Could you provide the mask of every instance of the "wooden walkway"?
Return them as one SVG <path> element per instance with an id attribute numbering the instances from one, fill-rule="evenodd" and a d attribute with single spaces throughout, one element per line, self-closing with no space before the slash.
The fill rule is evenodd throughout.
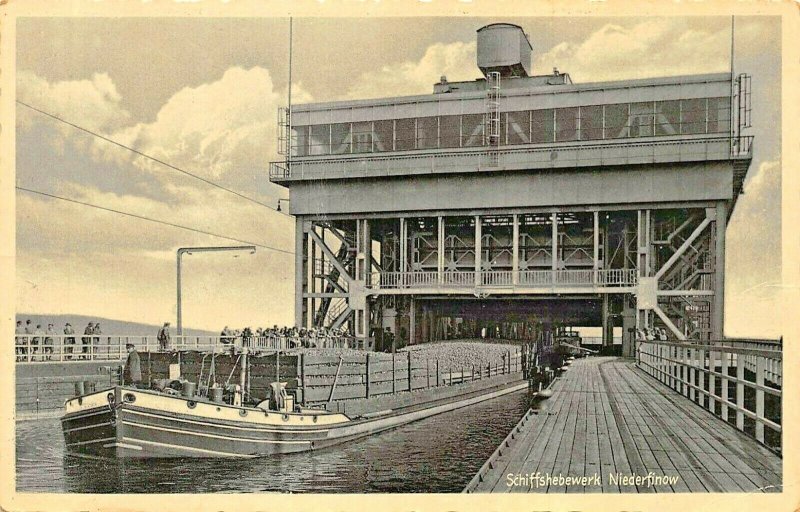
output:
<path id="1" fill-rule="evenodd" d="M 553 493 L 688 492 L 780 492 L 782 483 L 782 459 L 775 454 L 704 409 L 666 387 L 635 367 L 632 361 L 606 357 L 576 360 L 566 373 L 553 384 L 554 395 L 536 413 L 529 416 L 499 449 L 497 458 L 467 487 L 466 492 L 549 492 Z M 672 481 L 657 482 L 642 480 L 637 483 L 623 480 L 617 475 L 646 477 L 649 473 L 654 477 L 673 477 Z M 584 482 L 574 481 L 569 485 L 557 478 L 560 474 L 564 477 L 589 477 Z"/>

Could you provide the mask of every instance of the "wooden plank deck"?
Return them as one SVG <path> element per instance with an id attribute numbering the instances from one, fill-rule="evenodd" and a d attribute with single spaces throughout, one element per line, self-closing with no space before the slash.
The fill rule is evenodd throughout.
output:
<path id="1" fill-rule="evenodd" d="M 594 357 L 575 361 L 569 370 L 553 384 L 554 394 L 514 437 L 512 447 L 506 448 L 471 492 L 574 492 L 599 493 L 638 492 L 642 493 L 683 492 L 780 492 L 782 484 L 782 461 L 780 457 L 699 406 L 661 384 L 636 368 L 632 361 L 609 357 Z M 612 475 L 637 475 L 644 478 L 638 482 L 625 481 Z M 566 477 L 589 477 L 584 481 L 567 483 L 558 479 L 559 475 Z M 654 483 L 644 479 L 648 475 L 674 478 Z"/>

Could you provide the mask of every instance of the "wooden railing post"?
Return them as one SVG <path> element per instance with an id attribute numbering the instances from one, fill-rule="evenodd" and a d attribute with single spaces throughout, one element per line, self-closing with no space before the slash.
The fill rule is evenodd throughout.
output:
<path id="1" fill-rule="evenodd" d="M 441 384 L 441 380 L 439 362 L 438 357 L 435 361 L 436 375 L 436 385 L 438 388 Z"/>
<path id="2" fill-rule="evenodd" d="M 392 393 L 396 395 L 396 377 L 395 358 L 395 353 L 392 353 Z"/>
<path id="3" fill-rule="evenodd" d="M 698 378 L 698 384 L 699 390 L 697 394 L 697 401 L 701 407 L 705 407 L 705 375 L 706 371 L 705 367 L 706 363 L 706 354 L 705 350 L 701 349 L 697 351 L 698 355 L 699 369 L 697 374 Z"/>
<path id="4" fill-rule="evenodd" d="M 370 353 L 366 353 L 365 372 L 365 390 L 366 398 L 370 398 L 371 393 L 370 386 L 371 388 L 370 365 Z"/>
<path id="5" fill-rule="evenodd" d="M 744 430 L 744 417 L 743 410 L 745 405 L 744 398 L 744 384 L 743 384 L 745 377 L 745 361 L 741 354 L 736 354 L 736 372 L 737 376 L 736 391 L 737 404 L 736 419 L 736 425 L 739 430 Z"/>
<path id="6" fill-rule="evenodd" d="M 429 388 L 431 387 L 430 382 L 430 369 L 429 360 L 430 359 L 426 358 L 426 374 L 427 388 Z"/>
<path id="7" fill-rule="evenodd" d="M 716 352 L 712 351 L 709 354 L 709 372 L 708 383 L 709 397 L 708 410 L 714 414 L 716 410 L 716 400 L 717 396 L 716 391 L 716 379 L 712 372 L 716 372 L 716 362 L 717 356 Z"/>
<path id="8" fill-rule="evenodd" d="M 408 366 L 407 370 L 408 380 L 408 391 L 410 392 L 413 390 L 412 385 L 412 357 L 410 349 L 407 353 L 407 362 Z"/>
<path id="9" fill-rule="evenodd" d="M 763 388 L 764 384 L 765 364 L 765 357 L 760 355 L 756 357 L 756 377 L 755 381 L 756 387 L 755 393 L 756 397 L 756 416 L 755 431 L 756 439 L 763 444 L 764 440 L 764 422 L 763 422 L 765 415 L 765 394 Z"/>
<path id="10" fill-rule="evenodd" d="M 729 400 L 729 362 L 730 352 L 720 352 L 721 368 L 721 372 L 724 376 L 721 382 L 721 417 L 728 423 L 728 406 L 727 404 Z"/>
<path id="11" fill-rule="evenodd" d="M 695 377 L 696 373 L 695 369 L 696 349 L 688 349 L 688 360 L 686 363 L 686 367 L 689 375 L 687 380 L 689 384 L 688 388 L 689 394 L 689 399 L 694 402 L 696 398 L 696 391 L 695 387 L 696 381 Z"/>

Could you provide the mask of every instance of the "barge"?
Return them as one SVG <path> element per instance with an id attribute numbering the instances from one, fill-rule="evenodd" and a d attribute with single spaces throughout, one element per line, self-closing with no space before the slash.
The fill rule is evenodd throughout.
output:
<path id="1" fill-rule="evenodd" d="M 529 386 L 523 376 L 520 353 L 508 353 L 495 364 L 444 369 L 439 361 L 419 357 L 370 354 L 342 357 L 322 356 L 293 358 L 286 355 L 261 356 L 244 354 L 226 356 L 181 352 L 145 355 L 143 367 L 147 376 L 138 386 L 114 385 L 99 391 L 78 392 L 66 401 L 61 423 L 68 455 L 116 458 L 231 457 L 244 458 L 316 450 L 525 389 Z M 219 386 L 217 375 L 229 376 Z"/>
<path id="2" fill-rule="evenodd" d="M 321 449 L 367 435 L 373 434 L 421 419 L 495 398 L 527 388 L 527 381 L 513 380 L 503 384 L 416 404 L 393 410 L 376 411 L 352 418 L 345 414 L 318 409 L 299 408 L 274 410 L 265 407 L 236 406 L 204 399 L 175 396 L 155 391 L 119 386 L 66 400 L 62 426 L 68 454 L 112 458 L 229 457 L 248 458 Z"/>

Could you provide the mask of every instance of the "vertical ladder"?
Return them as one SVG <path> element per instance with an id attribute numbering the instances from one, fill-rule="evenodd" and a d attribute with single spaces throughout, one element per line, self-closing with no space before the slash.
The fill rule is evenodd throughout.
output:
<path id="1" fill-rule="evenodd" d="M 291 147 L 290 126 L 289 111 L 287 107 L 279 107 L 278 112 L 277 148 L 279 154 L 288 156 L 290 155 Z"/>
<path id="2" fill-rule="evenodd" d="M 752 127 L 751 120 L 751 76 L 747 74 L 739 74 L 736 78 L 733 85 L 733 93 L 731 115 L 732 142 L 731 147 L 732 156 L 736 156 L 747 153 L 750 148 L 742 146 L 745 141 L 742 133 L 743 129 Z"/>
<path id="3" fill-rule="evenodd" d="M 499 162 L 500 128 L 500 113 L 499 108 L 500 86 L 500 72 L 491 72 L 487 74 L 487 91 L 484 138 L 484 145 L 488 147 L 487 154 L 487 164 L 490 166 L 497 166 Z"/>

